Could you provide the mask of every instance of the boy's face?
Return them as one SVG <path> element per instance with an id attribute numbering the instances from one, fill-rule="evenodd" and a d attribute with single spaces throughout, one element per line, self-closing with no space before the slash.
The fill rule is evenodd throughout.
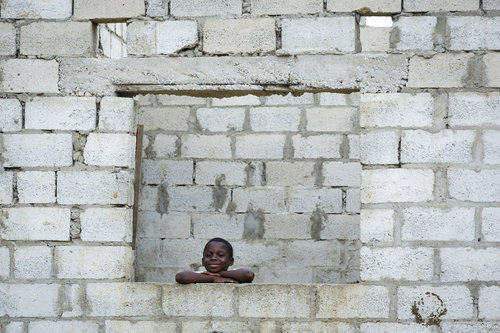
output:
<path id="1" fill-rule="evenodd" d="M 216 273 L 227 270 L 229 266 L 233 265 L 234 260 L 231 256 L 230 258 L 227 248 L 225 244 L 218 242 L 211 242 L 206 245 L 203 254 L 202 263 L 206 270 L 212 273 Z"/>

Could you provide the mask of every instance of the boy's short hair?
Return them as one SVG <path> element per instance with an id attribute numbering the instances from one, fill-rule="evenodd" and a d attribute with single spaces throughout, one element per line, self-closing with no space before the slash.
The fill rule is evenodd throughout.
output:
<path id="1" fill-rule="evenodd" d="M 233 248 L 231 244 L 226 240 L 222 238 L 216 237 L 211 239 L 205 244 L 204 251 L 211 242 L 218 242 L 224 244 L 226 247 L 229 255 L 232 259 L 233 255 Z"/>

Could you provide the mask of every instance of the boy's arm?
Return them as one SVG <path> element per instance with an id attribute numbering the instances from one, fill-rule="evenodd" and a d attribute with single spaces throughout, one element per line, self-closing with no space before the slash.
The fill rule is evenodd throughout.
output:
<path id="1" fill-rule="evenodd" d="M 211 275 L 207 275 L 189 271 L 185 271 L 176 274 L 176 282 L 181 284 L 198 283 L 237 283 L 238 281 L 229 277 L 215 276 Z"/>
<path id="2" fill-rule="evenodd" d="M 252 282 L 254 278 L 254 274 L 251 270 L 247 269 L 236 269 L 238 270 L 223 271 L 219 272 L 220 276 L 223 277 L 233 279 L 241 283 L 248 283 Z"/>

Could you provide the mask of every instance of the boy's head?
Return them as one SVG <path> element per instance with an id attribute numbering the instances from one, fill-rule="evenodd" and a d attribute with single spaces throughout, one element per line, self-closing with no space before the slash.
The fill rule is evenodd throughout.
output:
<path id="1" fill-rule="evenodd" d="M 205 246 L 203 252 L 202 264 L 208 272 L 215 273 L 227 270 L 229 266 L 233 265 L 234 260 L 233 255 L 233 248 L 229 242 L 221 238 L 214 238 L 209 240 Z"/>

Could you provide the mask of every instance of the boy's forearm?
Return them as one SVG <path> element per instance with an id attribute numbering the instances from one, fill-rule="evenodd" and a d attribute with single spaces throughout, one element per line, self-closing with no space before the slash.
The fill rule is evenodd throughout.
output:
<path id="1" fill-rule="evenodd" d="M 181 283 L 179 284 L 200 283 L 213 283 L 214 281 L 214 276 L 207 275 L 193 272 L 189 271 L 186 271 L 176 274 L 176 282 Z"/>
<path id="2" fill-rule="evenodd" d="M 251 271 L 247 269 L 240 269 L 236 270 L 226 271 L 219 272 L 220 276 L 233 279 L 241 283 L 249 283 L 253 281 L 254 277 L 254 273 Z"/>

